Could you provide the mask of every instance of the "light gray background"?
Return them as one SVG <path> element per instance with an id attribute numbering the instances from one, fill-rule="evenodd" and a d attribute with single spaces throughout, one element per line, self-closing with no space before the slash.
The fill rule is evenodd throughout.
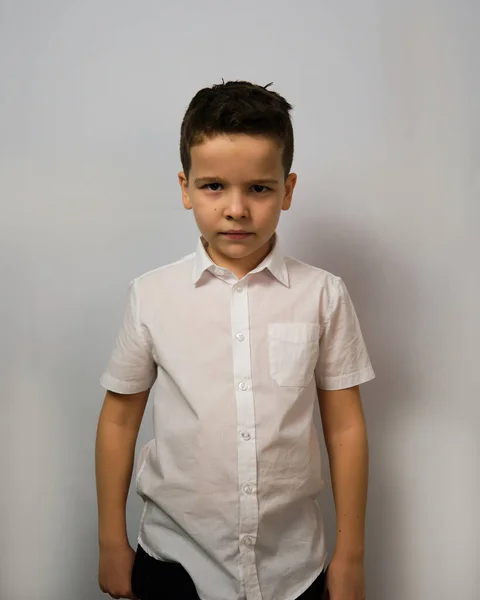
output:
<path id="1" fill-rule="evenodd" d="M 300 178 L 291 211 L 283 214 L 280 230 L 287 252 L 344 277 L 356 305 L 378 378 L 363 389 L 371 446 L 371 473 L 366 560 L 368 600 L 476 600 L 479 596 L 479 372 L 480 6 L 475 0 L 410 0 L 206 1 L 43 0 L 0 1 L 1 356 L 1 411 L 0 598 L 4 600 L 91 600 L 104 598 L 97 588 L 96 506 L 93 465 L 95 428 L 103 396 L 98 381 L 119 325 L 129 279 L 143 272 L 194 251 L 196 230 L 192 215 L 183 210 L 177 185 L 179 125 L 187 103 L 199 88 L 228 79 L 244 78 L 273 86 L 295 105 L 296 155 L 294 167 Z M 128 515 L 133 544 L 141 508 L 138 498 L 130 497 Z M 330 491 L 323 495 L 331 549 L 333 529 Z M 143 424 L 140 443 L 150 438 L 150 423 Z"/>

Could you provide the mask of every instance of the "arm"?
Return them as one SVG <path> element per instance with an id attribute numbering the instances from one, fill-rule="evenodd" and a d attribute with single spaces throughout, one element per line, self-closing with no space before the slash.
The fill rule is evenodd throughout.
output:
<path id="1" fill-rule="evenodd" d="M 107 391 L 99 420 L 96 441 L 96 472 L 100 557 L 99 582 L 102 590 L 115 594 L 119 597 L 132 597 L 130 587 L 130 575 L 134 554 L 128 543 L 126 520 L 126 502 L 133 469 L 135 447 L 139 429 L 149 395 L 148 391 L 127 395 Z"/>
<path id="2" fill-rule="evenodd" d="M 365 518 L 368 481 L 368 445 L 366 429 L 358 386 L 350 388 L 332 391 L 318 390 L 323 430 L 329 459 L 337 521 L 336 543 L 330 576 L 332 588 L 330 592 L 332 599 L 361 600 L 364 596 L 363 567 Z M 336 576 L 342 583 L 335 582 Z"/>
<path id="3" fill-rule="evenodd" d="M 128 543 L 127 536 L 125 508 L 133 468 L 135 447 L 139 429 L 146 405 L 149 391 L 129 395 L 124 395 L 107 392 L 100 416 L 98 425 L 96 443 L 96 473 L 100 546 L 107 546 L 124 544 Z"/>

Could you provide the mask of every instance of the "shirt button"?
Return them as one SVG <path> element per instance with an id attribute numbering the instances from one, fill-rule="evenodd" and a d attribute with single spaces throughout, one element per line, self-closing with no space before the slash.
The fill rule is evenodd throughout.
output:
<path id="1" fill-rule="evenodd" d="M 239 332 L 236 336 L 236 339 L 241 342 L 245 340 L 245 338 L 244 334 L 240 333 Z"/>
<path id="2" fill-rule="evenodd" d="M 244 440 L 247 441 L 251 439 L 251 436 L 249 432 L 245 431 L 243 431 L 241 435 Z"/>
<path id="3" fill-rule="evenodd" d="M 245 484 L 243 487 L 245 493 L 250 494 L 253 492 L 253 486 L 249 484 Z"/>
<path id="4" fill-rule="evenodd" d="M 239 387 L 242 391 L 246 391 L 248 388 L 248 384 L 244 381 L 243 381 L 239 384 Z"/>
<path id="5" fill-rule="evenodd" d="M 244 544 L 248 547 L 250 547 L 254 546 L 255 542 L 255 540 L 253 537 L 249 536 L 245 536 L 244 540 Z"/>
<path id="6" fill-rule="evenodd" d="M 243 288 L 241 287 L 237 287 L 236 289 L 237 293 L 243 293 Z"/>

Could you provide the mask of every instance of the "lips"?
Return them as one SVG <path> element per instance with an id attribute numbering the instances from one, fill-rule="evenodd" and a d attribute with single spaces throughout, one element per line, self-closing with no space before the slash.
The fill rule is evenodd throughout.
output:
<path id="1" fill-rule="evenodd" d="M 241 240 L 239 239 L 244 239 L 252 235 L 250 232 L 238 231 L 233 230 L 235 231 L 223 232 L 221 234 L 230 239 Z"/>

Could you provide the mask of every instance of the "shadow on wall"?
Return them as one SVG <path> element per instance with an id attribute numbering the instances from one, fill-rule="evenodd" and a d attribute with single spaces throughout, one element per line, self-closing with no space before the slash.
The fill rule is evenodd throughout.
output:
<path id="1" fill-rule="evenodd" d="M 367 223 L 358 224 L 327 218 L 318 225 L 308 222 L 301 225 L 301 255 L 291 252 L 297 258 L 338 275 L 345 281 L 355 306 L 376 374 L 376 380 L 361 387 L 370 445 L 370 476 L 367 520 L 365 565 L 368 592 L 370 600 L 384 600 L 392 589 L 401 589 L 407 565 L 396 562 L 394 573 L 388 570 L 392 562 L 388 557 L 394 551 L 396 556 L 403 556 L 408 543 L 405 537 L 404 519 L 406 508 L 398 492 L 399 471 L 393 456 L 389 451 L 389 439 L 391 431 L 398 429 L 400 421 L 409 417 L 408 394 L 412 358 L 408 351 L 409 333 L 415 326 L 415 283 L 411 279 L 412 275 L 389 254 L 389 243 L 377 232 L 369 232 Z M 325 489 L 320 499 L 324 516 L 328 550 L 331 557 L 335 541 L 335 515 L 327 456 L 322 433 L 319 434 L 323 451 Z M 321 433 L 321 422 L 317 406 L 317 428 Z"/>

